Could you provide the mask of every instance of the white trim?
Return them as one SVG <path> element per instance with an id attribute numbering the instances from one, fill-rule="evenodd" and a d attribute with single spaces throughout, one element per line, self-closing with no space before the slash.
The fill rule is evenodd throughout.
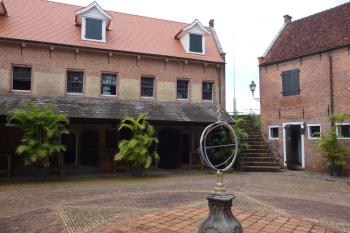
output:
<path id="1" fill-rule="evenodd" d="M 181 35 L 182 32 L 186 32 L 188 31 L 194 27 L 198 25 L 203 32 L 204 35 L 210 35 L 211 33 L 210 31 L 205 28 L 201 22 L 197 19 L 195 19 L 192 23 L 183 28 L 180 32 Z"/>
<path id="2" fill-rule="evenodd" d="M 307 124 L 308 138 L 310 140 L 318 140 L 321 138 L 319 137 L 314 137 L 311 135 L 310 134 L 310 127 L 315 126 L 319 126 L 320 128 L 320 132 L 318 133 L 321 133 L 321 124 Z"/>
<path id="3" fill-rule="evenodd" d="M 220 42 L 217 34 L 215 29 L 213 28 L 215 27 L 210 27 L 211 30 L 213 35 L 218 49 L 220 53 L 220 54 L 224 54 L 224 51 Z"/>
<path id="4" fill-rule="evenodd" d="M 280 136 L 279 131 L 279 126 L 277 125 L 273 125 L 275 126 L 268 126 L 269 140 L 279 140 L 279 134 Z M 278 137 L 275 138 L 271 136 L 271 129 L 273 128 L 277 128 L 278 130 Z"/>
<path id="5" fill-rule="evenodd" d="M 106 28 L 105 30 L 106 25 L 106 21 L 102 19 L 95 18 L 89 17 L 82 17 L 81 35 L 81 37 L 82 40 L 97 42 L 104 43 L 106 42 Z M 90 39 L 85 37 L 86 27 L 86 20 L 87 18 L 92 19 L 101 20 L 102 22 L 102 40 L 100 40 Z"/>
<path id="6" fill-rule="evenodd" d="M 335 123 L 336 129 L 337 140 L 338 139 L 342 139 L 349 140 L 350 138 L 350 137 L 341 137 L 339 136 L 339 132 L 338 131 L 339 127 L 336 126 L 350 125 L 350 123 Z"/>
<path id="7" fill-rule="evenodd" d="M 283 162 L 285 166 L 287 165 L 286 162 L 286 137 L 285 126 L 288 125 L 300 125 L 302 130 L 303 128 L 304 130 L 304 122 L 284 122 L 286 123 L 282 123 L 283 135 L 283 152 L 284 156 L 283 157 L 284 161 Z M 305 156 L 304 139 L 305 135 L 303 134 L 301 134 L 301 144 L 302 162 L 302 168 L 305 168 Z"/>
<path id="8" fill-rule="evenodd" d="M 89 6 L 83 8 L 76 11 L 76 15 L 79 16 L 81 16 L 88 11 L 95 7 L 99 12 L 109 20 L 112 20 L 112 16 L 107 13 L 106 11 L 101 8 L 99 4 L 95 1 L 94 1 L 88 5 Z"/>

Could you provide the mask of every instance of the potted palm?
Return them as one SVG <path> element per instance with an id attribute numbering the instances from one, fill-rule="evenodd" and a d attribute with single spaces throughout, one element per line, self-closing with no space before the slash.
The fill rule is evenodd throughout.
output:
<path id="1" fill-rule="evenodd" d="M 123 118 L 120 125 L 118 129 L 120 131 L 124 129 L 128 129 L 131 133 L 131 138 L 128 140 L 124 139 L 119 142 L 118 145 L 119 152 L 115 156 L 115 161 L 125 160 L 129 160 L 132 164 L 132 175 L 139 177 L 144 176 L 144 168 L 148 168 L 151 166 L 153 159 L 159 160 L 159 156 L 156 150 L 153 149 L 155 144 L 159 143 L 158 139 L 155 136 L 155 132 L 154 128 L 148 121 L 148 113 L 142 113 L 137 118 L 127 117 Z"/>
<path id="2" fill-rule="evenodd" d="M 66 127 L 68 125 L 69 121 L 66 115 L 62 114 L 56 114 L 51 105 L 41 107 L 31 102 L 26 102 L 23 107 L 15 109 L 9 112 L 6 125 L 9 127 L 16 127 L 22 129 L 24 133 L 20 143 L 16 149 L 16 154 L 23 156 L 25 165 L 29 165 L 33 167 L 35 176 L 37 180 L 43 180 L 47 178 L 48 172 L 48 168 L 50 165 L 50 159 L 53 154 L 58 153 L 65 150 L 65 146 L 60 143 L 60 139 L 61 135 L 70 133 Z"/>
<path id="3" fill-rule="evenodd" d="M 323 156 L 326 162 L 329 167 L 331 176 L 342 176 L 343 167 L 346 163 L 347 159 L 347 150 L 346 146 L 338 137 L 337 130 L 337 126 L 333 126 L 329 132 L 321 134 L 319 140 L 315 143 L 321 150 L 323 152 Z M 330 116 L 330 121 L 339 123 L 341 125 L 347 119 L 349 119 L 349 116 L 345 114 L 334 114 Z"/>

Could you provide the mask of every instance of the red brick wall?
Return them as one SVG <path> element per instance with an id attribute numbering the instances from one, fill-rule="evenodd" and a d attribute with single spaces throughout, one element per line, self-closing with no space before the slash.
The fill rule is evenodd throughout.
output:
<path id="1" fill-rule="evenodd" d="M 268 139 L 268 126 L 279 125 L 279 140 L 270 140 L 270 145 L 283 162 L 283 131 L 282 124 L 290 122 L 304 122 L 307 124 L 321 124 L 321 131 L 325 132 L 329 130 L 331 126 L 327 110 L 330 103 L 329 58 L 327 52 L 320 55 L 310 56 L 288 62 L 281 63 L 259 68 L 260 78 L 261 112 L 262 132 Z M 341 49 L 331 53 L 333 61 L 334 97 L 334 113 L 346 113 L 350 114 L 350 106 L 349 102 L 350 98 L 350 56 L 347 49 Z M 310 170 L 324 170 L 326 166 L 320 152 L 314 145 L 315 140 L 308 139 L 306 130 L 305 137 L 305 167 Z M 292 69 L 300 69 L 300 95 L 290 96 L 282 96 L 282 81 L 281 72 Z"/>
<path id="2" fill-rule="evenodd" d="M 197 103 L 202 102 L 202 82 L 210 80 L 214 82 L 214 102 L 218 102 L 219 98 L 219 74 L 220 72 L 221 82 L 222 105 L 225 106 L 224 89 L 224 68 L 218 69 L 216 64 L 195 63 L 190 61 L 185 65 L 185 60 L 179 60 L 171 59 L 167 62 L 162 58 L 152 58 L 142 57 L 138 60 L 136 55 L 132 56 L 126 55 L 114 55 L 108 59 L 108 52 L 86 51 L 81 49 L 79 53 L 75 54 L 75 49 L 65 48 L 56 48 L 50 53 L 49 46 L 28 45 L 21 49 L 21 44 L 0 42 L 0 95 L 3 94 L 11 93 L 11 73 L 13 65 L 24 65 L 32 67 L 32 89 L 30 94 L 42 96 L 62 96 L 66 95 L 66 73 L 67 69 L 74 69 L 83 70 L 85 75 L 84 86 L 84 96 L 100 98 L 101 72 L 110 72 L 118 74 L 118 98 L 125 99 L 140 99 L 140 75 L 150 75 L 155 77 L 155 99 L 159 101 L 176 101 L 176 79 L 183 78 L 189 80 L 189 102 Z"/>

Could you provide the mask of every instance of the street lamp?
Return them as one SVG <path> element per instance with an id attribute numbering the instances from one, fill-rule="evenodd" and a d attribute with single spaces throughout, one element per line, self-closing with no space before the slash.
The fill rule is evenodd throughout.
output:
<path id="1" fill-rule="evenodd" d="M 252 93 L 253 100 L 254 99 L 258 101 L 260 101 L 260 98 L 256 98 L 255 99 L 254 94 L 256 87 L 256 85 L 254 81 L 253 80 L 249 86 Z"/>

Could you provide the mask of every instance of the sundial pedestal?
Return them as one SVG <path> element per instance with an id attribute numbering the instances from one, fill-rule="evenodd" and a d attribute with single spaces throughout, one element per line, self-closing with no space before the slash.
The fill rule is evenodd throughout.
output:
<path id="1" fill-rule="evenodd" d="M 226 193 L 226 189 L 223 180 L 223 172 L 231 168 L 236 159 L 238 147 L 238 143 L 236 135 L 233 129 L 229 124 L 218 119 L 218 122 L 213 123 L 206 127 L 202 133 L 200 140 L 200 150 L 203 161 L 206 165 L 217 171 L 217 182 L 213 192 L 209 193 L 208 197 L 207 197 L 209 209 L 209 215 L 199 227 L 196 233 L 242 233 L 243 231 L 240 222 L 236 219 L 231 210 L 232 202 L 235 197 L 233 193 Z M 224 151 L 221 149 L 226 148 Z"/>
<path id="2" fill-rule="evenodd" d="M 235 197 L 233 193 L 218 193 L 214 192 L 209 194 L 207 198 L 209 207 L 209 215 L 207 219 L 200 225 L 197 232 L 200 233 L 242 233 L 242 227 L 239 221 L 235 217 L 232 212 L 231 208 L 232 206 L 232 202 Z"/>

